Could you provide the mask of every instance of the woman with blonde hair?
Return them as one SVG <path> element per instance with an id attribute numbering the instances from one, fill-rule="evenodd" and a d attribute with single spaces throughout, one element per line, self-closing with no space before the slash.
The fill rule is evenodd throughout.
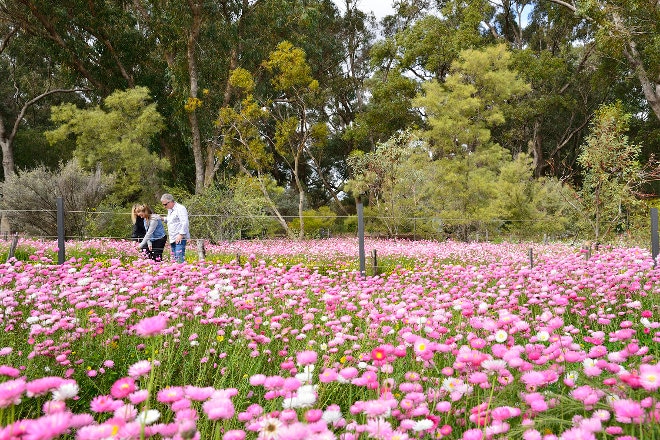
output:
<path id="1" fill-rule="evenodd" d="M 167 238 L 162 219 L 159 215 L 154 213 L 148 205 L 144 204 L 139 206 L 137 209 L 138 216 L 142 218 L 146 232 L 139 246 L 140 249 L 146 252 L 148 257 L 153 260 L 160 261 L 162 260 L 162 255 Z"/>
<path id="2" fill-rule="evenodd" d="M 146 232 L 143 220 L 138 216 L 137 209 L 140 205 L 138 204 L 134 204 L 131 212 L 132 228 L 131 239 L 134 241 L 140 242 L 143 238 Z"/>

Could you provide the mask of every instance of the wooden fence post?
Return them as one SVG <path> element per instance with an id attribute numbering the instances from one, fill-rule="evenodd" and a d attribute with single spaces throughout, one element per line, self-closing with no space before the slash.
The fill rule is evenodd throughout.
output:
<path id="1" fill-rule="evenodd" d="M 204 241 L 203 239 L 199 239 L 198 241 L 197 239 L 197 248 L 198 260 L 200 261 L 204 261 L 205 259 L 205 254 Z"/>
<path id="2" fill-rule="evenodd" d="M 16 232 L 13 237 L 9 252 L 8 254 L 7 261 L 14 257 L 17 246 L 19 235 L 18 237 L 18 232 Z"/>

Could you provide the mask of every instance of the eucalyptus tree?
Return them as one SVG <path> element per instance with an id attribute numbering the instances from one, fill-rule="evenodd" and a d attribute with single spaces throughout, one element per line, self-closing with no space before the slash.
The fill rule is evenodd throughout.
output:
<path id="1" fill-rule="evenodd" d="M 579 159 L 584 171 L 584 184 L 579 194 L 579 211 L 584 215 L 591 227 L 594 239 L 598 241 L 609 235 L 616 229 L 624 229 L 628 218 L 639 212 L 644 205 L 641 198 L 644 185 L 659 178 L 660 167 L 654 161 L 642 165 L 639 160 L 641 146 L 630 142 L 627 133 L 632 115 L 626 113 L 621 102 L 602 106 L 598 109 L 590 126 L 590 132 Z"/>
<path id="2" fill-rule="evenodd" d="M 37 0 L 18 0 L 9 2 L 0 2 L 0 23 L 12 32 L 9 42 L 4 48 L 0 63 L 8 68 L 8 75 L 3 78 L 14 88 L 12 98 L 7 101 L 7 114 L 3 114 L 5 133 L 2 137 L 5 177 L 11 174 L 15 146 L 18 159 L 36 148 L 43 150 L 41 154 L 33 156 L 29 162 L 22 160 L 22 167 L 32 167 L 41 162 L 50 167 L 70 158 L 75 145 L 68 139 L 48 149 L 43 132 L 55 128 L 50 118 L 50 107 L 66 103 L 82 108 L 97 105 L 115 90 L 130 88 L 152 81 L 159 76 L 154 75 L 149 40 L 145 38 L 125 1 L 102 1 L 82 2 L 65 0 L 56 2 Z M 129 166 L 125 173 L 138 173 Z"/>
<path id="3" fill-rule="evenodd" d="M 528 151 L 534 158 L 535 176 L 552 175 L 572 180 L 578 186 L 581 180 L 580 165 L 577 159 L 580 154 L 589 123 L 599 105 L 619 99 L 626 102 L 627 111 L 636 115 L 631 136 L 637 139 L 636 130 L 641 134 L 658 126 L 658 119 L 653 117 L 649 106 L 640 93 L 639 81 L 635 84 L 636 74 L 630 68 L 623 55 L 623 39 L 611 37 L 617 34 L 606 21 L 594 19 L 584 11 L 592 7 L 601 11 L 593 16 L 637 15 L 637 24 L 627 20 L 632 29 L 645 29 L 638 35 L 629 35 L 635 40 L 646 42 L 645 61 L 640 59 L 644 66 L 653 66 L 652 46 L 648 44 L 650 35 L 657 34 L 657 21 L 644 23 L 641 16 L 652 17 L 658 13 L 648 9 L 648 4 L 637 8 L 634 2 L 622 2 L 617 6 L 603 2 L 576 2 L 536 1 L 530 4 L 526 26 L 522 32 L 524 48 L 516 52 L 516 67 L 534 89 L 529 100 L 517 103 L 506 114 L 510 123 L 494 134 L 511 151 Z"/>
<path id="4" fill-rule="evenodd" d="M 119 0 L 82 2 L 74 0 L 63 0 L 55 2 L 44 0 L 14 0 L 0 3 L 0 18 L 37 43 L 49 54 L 53 61 L 69 68 L 67 74 L 81 85 L 106 94 L 118 88 L 134 87 L 141 71 L 139 67 L 142 61 L 149 52 L 149 48 L 125 2 Z"/>
<path id="5" fill-rule="evenodd" d="M 374 217 L 375 227 L 383 227 L 390 236 L 395 236 L 401 233 L 411 231 L 409 219 L 419 211 L 419 207 L 415 197 L 420 186 L 420 176 L 422 180 L 428 179 L 428 174 L 420 173 L 418 169 L 406 165 L 415 154 L 418 141 L 417 137 L 410 131 L 404 131 L 393 136 L 385 142 L 379 143 L 373 151 L 364 152 L 360 150 L 353 151 L 346 160 L 354 177 L 347 182 L 345 189 L 356 197 L 361 196 L 366 198 L 368 213 Z"/>
<path id="6" fill-rule="evenodd" d="M 266 138 L 263 133 L 268 117 L 267 109 L 258 102 L 255 96 L 255 89 L 256 85 L 252 74 L 245 69 L 238 68 L 232 71 L 229 81 L 232 87 L 240 94 L 241 100 L 238 104 L 221 108 L 216 122 L 219 128 L 221 142 L 219 146 L 219 152 L 230 161 L 248 181 L 255 181 L 261 192 L 268 206 L 287 235 L 294 236 L 274 199 L 273 193 L 277 186 L 269 171 L 274 161 L 272 151 L 268 149 Z"/>
<path id="7" fill-rule="evenodd" d="M 52 109 L 52 121 L 58 125 L 55 129 L 45 133 L 50 144 L 56 144 L 71 137 L 75 138 L 76 148 L 73 154 L 84 171 L 93 171 L 101 167 L 103 172 L 114 177 L 115 183 L 112 196 L 119 206 L 133 200 L 158 198 L 159 174 L 167 169 L 169 165 L 165 159 L 160 158 L 148 148 L 152 138 L 164 128 L 164 121 L 151 100 L 148 89 L 144 87 L 137 87 L 123 91 L 116 91 L 104 99 L 103 105 L 81 109 L 71 103 L 62 104 Z"/>
<path id="8" fill-rule="evenodd" d="M 658 89 L 657 44 L 652 44 L 658 33 L 658 9 L 653 2 L 619 2 L 615 1 L 571 2 L 544 0 L 518 0 L 461 2 L 453 0 L 403 0 L 396 3 L 397 14 L 385 20 L 386 38 L 374 45 L 371 57 L 377 72 L 372 83 L 374 105 L 358 116 L 356 129 L 383 140 L 402 128 L 387 121 L 415 124 L 413 107 L 402 85 L 408 83 L 413 87 L 431 79 L 443 84 L 460 50 L 473 49 L 500 42 L 506 43 L 513 52 L 517 70 L 533 88 L 532 93 L 502 107 L 508 123 L 492 128 L 491 135 L 513 155 L 528 151 L 533 158 L 535 176 L 554 175 L 580 182 L 578 157 L 593 111 L 602 103 L 616 98 L 627 99 L 629 110 L 638 117 L 639 131 L 651 133 L 654 123 L 648 120 Z M 627 80 L 631 73 L 640 78 L 641 89 Z M 635 96 L 635 89 L 644 93 L 645 101 Z"/>
<path id="9" fill-rule="evenodd" d="M 75 92 L 85 92 L 86 89 L 76 87 L 74 83 L 67 80 L 60 65 L 18 26 L 0 15 L 0 101 L 0 144 L 2 155 L 2 174 L 5 179 L 11 178 L 18 168 L 32 167 L 40 163 L 50 167 L 57 166 L 58 161 L 67 159 L 67 150 L 48 151 L 42 136 L 42 130 L 49 125 L 48 114 L 51 105 L 65 99 L 81 99 Z"/>
<path id="10" fill-rule="evenodd" d="M 223 155 L 233 161 L 246 175 L 255 175 L 260 182 L 264 196 L 268 197 L 264 183 L 265 165 L 274 161 L 275 157 L 279 157 L 286 167 L 298 196 L 299 237 L 304 237 L 304 221 L 303 212 L 305 208 L 306 184 L 303 172 L 305 162 L 319 163 L 314 153 L 322 150 L 328 137 L 328 124 L 319 110 L 325 106 L 326 98 L 317 80 L 313 76 L 304 51 L 283 40 L 262 64 L 270 79 L 272 94 L 256 95 L 254 76 L 245 69 L 235 69 L 231 79 L 232 85 L 242 89 L 246 94 L 239 107 L 226 106 L 221 109 L 218 125 L 223 131 Z M 284 225 L 278 210 L 273 206 L 273 210 Z"/>
<path id="11" fill-rule="evenodd" d="M 397 14 L 384 18 L 385 38 L 376 42 L 371 49 L 372 64 L 375 73 L 368 84 L 372 98 L 362 113 L 357 116 L 356 125 L 351 134 L 367 141 L 371 148 L 407 127 L 421 126 L 423 122 L 422 116 L 415 110 L 412 100 L 420 90 L 420 83 L 430 80 L 443 81 L 459 52 L 464 49 L 477 47 L 483 39 L 481 27 L 485 9 L 489 8 L 488 3 L 483 1 L 471 2 L 460 7 L 452 2 L 435 2 L 415 0 L 397 2 Z M 430 13 L 437 10 L 441 12 L 436 15 Z"/>
<path id="12" fill-rule="evenodd" d="M 313 173 L 309 175 L 307 186 L 308 202 L 311 207 L 319 207 L 322 203 L 330 205 L 341 214 L 348 215 L 348 199 L 339 199 L 339 193 L 349 174 L 345 159 L 352 150 L 363 147 L 363 137 L 355 135 L 352 130 L 357 126 L 356 121 L 367 105 L 373 105 L 373 93 L 367 94 L 367 85 L 372 74 L 370 62 L 370 53 L 376 38 L 377 26 L 375 16 L 367 15 L 358 8 L 361 0 L 343 0 L 344 14 L 335 20 L 332 26 L 338 30 L 334 42 L 338 44 L 331 52 L 340 57 L 341 61 L 331 68 L 326 75 L 316 76 L 325 89 L 326 103 L 322 110 L 329 129 L 329 138 L 321 148 L 311 145 L 314 158 L 311 162 Z M 308 52 L 307 42 L 299 42 L 298 45 Z M 315 70 L 315 61 L 310 56 L 310 64 Z"/>
<path id="13" fill-rule="evenodd" d="M 626 62 L 629 72 L 637 77 L 642 95 L 651 111 L 655 114 L 656 118 L 660 120 L 660 45 L 657 40 L 660 33 L 660 8 L 656 2 L 643 0 L 605 0 L 579 1 L 547 0 L 570 9 L 577 17 L 585 19 L 593 28 L 592 37 L 599 50 L 607 56 Z"/>
<path id="14" fill-rule="evenodd" d="M 217 172 L 229 165 L 218 153 L 222 142 L 220 129 L 215 125 L 218 109 L 238 103 L 241 98 L 229 80 L 231 71 L 241 67 L 255 74 L 256 87 L 261 91 L 273 87 L 263 77 L 263 68 L 259 65 L 282 40 L 287 39 L 306 50 L 315 77 L 324 85 L 340 77 L 343 52 L 343 39 L 339 38 L 341 26 L 336 6 L 329 0 L 302 1 L 292 0 L 227 0 L 215 2 L 172 0 L 166 1 L 136 0 L 133 5 L 140 24 L 155 41 L 156 51 L 167 63 L 167 101 L 172 111 L 169 117 L 183 135 L 184 141 L 194 160 L 195 191 L 200 192 L 211 184 Z M 288 177 L 274 171 L 274 176 L 283 182 Z"/>

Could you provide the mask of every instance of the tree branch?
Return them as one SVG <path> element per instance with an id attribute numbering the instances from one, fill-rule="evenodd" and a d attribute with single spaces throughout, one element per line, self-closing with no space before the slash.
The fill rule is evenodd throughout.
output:
<path id="1" fill-rule="evenodd" d="M 577 12 L 577 8 L 574 3 L 570 3 L 560 0 L 547 0 L 558 5 L 563 6 L 569 9 L 573 12 Z"/>
<path id="2" fill-rule="evenodd" d="M 569 132 L 567 127 L 567 132 L 564 136 L 562 141 L 558 143 L 558 144 L 553 150 L 550 154 L 550 158 L 554 157 L 563 147 L 567 145 L 569 141 L 587 125 L 590 119 L 587 117 L 578 127 L 573 130 Z"/>
<path id="3" fill-rule="evenodd" d="M 13 28 L 8 34 L 4 36 L 0 42 L 0 55 L 5 50 L 8 45 L 11 38 L 18 32 L 18 28 Z"/>
<path id="4" fill-rule="evenodd" d="M 590 56 L 592 54 L 596 47 L 595 43 L 591 43 L 584 47 L 586 49 L 578 66 L 575 72 L 576 74 L 581 72 Z M 576 79 L 576 75 L 571 76 L 571 81 L 569 81 L 559 90 L 559 94 L 563 94 L 568 88 L 573 81 L 572 80 Z"/>
<path id="5" fill-rule="evenodd" d="M 104 84 L 92 76 L 92 75 L 83 64 L 81 60 L 71 51 L 70 51 L 68 46 L 56 29 L 52 22 L 40 12 L 36 5 L 28 0 L 19 0 L 26 6 L 29 8 L 32 13 L 42 25 L 46 31 L 50 39 L 51 39 L 59 46 L 70 54 L 72 59 L 72 63 L 80 73 L 96 87 L 100 89 L 104 89 Z"/>
<path id="6" fill-rule="evenodd" d="M 90 91 L 86 88 L 81 89 L 75 88 L 77 89 L 55 89 L 44 92 L 26 102 L 22 107 L 18 115 L 17 116 L 11 132 L 7 139 L 10 145 L 15 137 L 19 127 L 20 123 L 28 109 L 32 105 L 47 96 L 57 93 L 69 93 L 85 91 Z"/>

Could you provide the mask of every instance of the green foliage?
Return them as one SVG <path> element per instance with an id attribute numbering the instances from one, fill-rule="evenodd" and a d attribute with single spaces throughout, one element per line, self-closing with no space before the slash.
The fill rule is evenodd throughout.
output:
<path id="1" fill-rule="evenodd" d="M 251 74 L 245 69 L 241 68 L 237 68 L 230 73 L 229 82 L 231 85 L 240 89 L 246 93 L 250 93 L 254 91 L 255 84 L 254 80 Z"/>
<path id="2" fill-rule="evenodd" d="M 99 206 L 86 212 L 86 235 L 89 237 L 101 237 L 119 239 L 130 239 L 132 230 L 131 215 L 131 208 L 114 205 L 106 202 L 101 203 Z"/>
<path id="3" fill-rule="evenodd" d="M 265 187 L 266 166 L 280 160 L 290 178 L 289 187 L 295 189 L 298 199 L 299 235 L 304 236 L 304 224 L 303 209 L 306 191 L 304 172 L 307 168 L 304 158 L 308 157 L 314 164 L 320 163 L 316 156 L 327 142 L 328 130 L 315 108 L 322 108 L 325 102 L 317 80 L 312 77 L 312 70 L 306 59 L 305 51 L 284 40 L 269 55 L 262 65 L 270 75 L 270 81 L 275 90 L 275 97 L 269 98 L 258 95 L 250 88 L 253 83 L 252 77 L 247 70 L 235 70 L 230 76 L 233 85 L 241 88 L 242 100 L 239 106 L 225 106 L 221 109 L 217 124 L 222 133 L 221 153 L 232 160 L 244 175 L 257 177 L 270 208 L 278 217 L 280 223 L 289 235 L 291 232 Z M 323 173 L 322 169 L 316 165 L 316 172 Z"/>
<path id="4" fill-rule="evenodd" d="M 521 154 L 512 161 L 506 163 L 501 167 L 496 187 L 498 192 L 492 204 L 492 209 L 497 218 L 502 219 L 503 223 L 501 227 L 503 232 L 507 232 L 521 238 L 538 238 L 544 235 L 552 237 L 556 237 L 566 232 L 570 224 L 570 206 L 565 201 L 566 197 L 563 185 L 555 179 L 533 179 L 533 166 L 531 158 L 525 154 Z"/>
<path id="5" fill-rule="evenodd" d="M 394 136 L 386 142 L 377 145 L 375 151 L 366 153 L 357 150 L 352 152 L 347 161 L 353 177 L 345 186 L 344 190 L 351 193 L 356 197 L 362 194 L 367 194 L 370 201 L 376 203 L 383 198 L 383 193 L 394 189 L 393 184 L 397 178 L 400 165 L 409 155 L 414 137 L 409 131 Z"/>
<path id="6" fill-rule="evenodd" d="M 510 159 L 507 151 L 497 145 L 493 145 L 488 148 L 483 148 L 475 152 L 455 157 L 447 157 L 428 163 L 427 168 L 434 171 L 427 183 L 429 191 L 434 201 L 433 208 L 443 220 L 445 230 L 459 239 L 467 240 L 472 232 L 482 229 L 496 219 L 496 214 L 490 206 L 497 196 L 497 189 L 496 182 L 499 171 Z"/>
<path id="7" fill-rule="evenodd" d="M 87 235 L 89 226 L 87 213 L 97 207 L 110 190 L 113 182 L 110 178 L 102 175 L 99 170 L 93 173 L 83 170 L 73 159 L 56 171 L 51 171 L 42 166 L 18 174 L 2 184 L 2 209 L 6 211 L 13 230 L 38 236 L 57 237 L 57 198 L 62 196 L 65 214 L 65 235 L 69 237 L 82 237 Z"/>
<path id="8" fill-rule="evenodd" d="M 453 64 L 451 73 L 443 84 L 433 81 L 423 84 L 424 94 L 414 100 L 415 105 L 422 108 L 427 117 L 430 129 L 423 134 L 439 155 L 462 154 L 475 151 L 481 146 L 487 146 L 491 138 L 490 128 L 505 122 L 502 106 L 507 100 L 530 91 L 530 86 L 518 78 L 518 73 L 510 68 L 511 56 L 504 44 L 477 50 L 466 50 L 461 52 L 458 60 Z"/>
<path id="9" fill-rule="evenodd" d="M 311 68 L 307 62 L 305 52 L 300 48 L 294 47 L 289 41 L 284 41 L 279 43 L 275 51 L 271 52 L 268 60 L 264 61 L 263 66 L 274 75 L 271 81 L 276 90 L 283 91 L 297 90 L 303 88 L 314 90 L 318 89 L 318 81 L 314 80 L 311 75 Z"/>
<path id="10" fill-rule="evenodd" d="M 421 126 L 422 121 L 418 112 L 413 108 L 412 101 L 420 88 L 416 81 L 397 72 L 391 72 L 387 75 L 374 75 L 369 82 L 371 97 L 364 110 L 356 115 L 355 124 L 344 132 L 344 138 L 357 141 L 359 143 L 367 142 L 375 144 L 379 142 L 384 142 L 399 131 Z"/>
<path id="11" fill-rule="evenodd" d="M 332 203 L 341 207 L 341 186 L 348 176 L 345 159 L 351 150 L 374 152 L 377 145 L 404 131 L 429 128 L 422 136 L 435 158 L 502 146 L 514 157 L 525 151 L 533 156 L 535 177 L 554 176 L 581 185 L 581 177 L 575 166 L 593 109 L 618 97 L 630 115 L 630 144 L 641 145 L 640 166 L 658 149 L 658 67 L 660 63 L 660 11 L 655 2 L 647 1 L 514 2 L 409 0 L 396 2 L 396 13 L 383 22 L 383 38 L 378 39 L 370 18 L 358 10 L 359 2 L 350 2 L 346 11 L 327 0 L 295 2 L 277 0 L 213 2 L 87 2 L 34 0 L 4 3 L 0 11 L 1 48 L 0 121 L 5 129 L 0 138 L 8 139 L 15 121 L 18 132 L 13 140 L 15 168 L 27 170 L 41 163 L 51 169 L 75 156 L 88 172 L 100 162 L 117 183 L 105 205 L 110 212 L 133 201 L 155 200 L 164 178 L 188 190 L 210 186 L 217 174 L 225 179 L 240 173 L 262 179 L 262 195 L 271 175 L 286 191 L 287 200 L 267 202 L 270 210 L 285 206 L 301 210 Z M 139 85 L 148 86 L 164 123 L 162 132 L 141 121 L 125 97 L 103 102 L 112 91 Z M 419 215 L 437 215 L 429 201 L 434 192 L 432 188 L 400 201 L 403 210 Z M 521 87 L 506 53 L 495 56 L 494 42 L 502 42 L 512 50 L 516 71 L 533 87 L 530 94 Z M 422 154 L 404 166 L 410 178 L 398 177 L 401 182 L 414 182 L 425 161 Z M 114 236 L 122 231 L 122 221 L 98 217 L 99 230 Z M 57 106 L 63 118 L 79 118 L 78 127 L 62 119 L 49 120 L 51 106 Z M 43 145 L 43 131 L 51 129 L 59 141 L 49 149 Z M 502 206 L 502 213 L 535 214 Z M 52 93 L 29 105 L 23 115 L 20 109 L 45 92 Z M 129 127 L 139 134 L 123 136 L 117 130 Z M 646 194 L 658 193 L 658 185 L 645 187 Z M 114 120 L 105 113 L 127 114 Z M 412 101 L 423 86 L 426 95 Z M 626 211 L 627 225 L 636 214 Z M 377 179 L 366 172 L 365 181 Z M 523 195 L 533 200 L 529 189 Z"/>
<path id="12" fill-rule="evenodd" d="M 149 91 L 144 86 L 124 91 L 116 91 L 104 100 L 104 107 L 97 106 L 89 109 L 80 109 L 72 104 L 64 104 L 52 108 L 52 120 L 60 126 L 46 133 L 46 137 L 52 145 L 66 140 L 71 136 L 75 137 L 76 147 L 74 154 L 84 169 L 91 170 L 103 165 L 103 172 L 114 177 L 116 182 L 112 195 L 115 202 L 121 204 L 152 196 L 159 183 L 159 174 L 168 168 L 168 162 L 148 150 L 152 138 L 164 128 L 163 117 L 157 112 L 155 104 L 150 103 Z"/>
<path id="13" fill-rule="evenodd" d="M 248 86 L 245 90 L 247 92 L 238 108 L 226 107 L 221 108 L 216 124 L 221 134 L 221 141 L 218 154 L 230 158 L 245 174 L 254 171 L 260 173 L 265 172 L 267 166 L 273 162 L 272 154 L 267 150 L 267 144 L 262 138 L 259 128 L 268 113 L 257 103 Z M 250 85 L 251 77 L 247 71 L 239 71 L 236 75 L 232 75 L 232 81 L 236 80 L 238 84 Z"/>
<path id="14" fill-rule="evenodd" d="M 257 182 L 254 178 L 242 176 L 231 179 L 226 186 L 215 185 L 206 189 L 203 193 L 193 195 L 184 202 L 191 216 L 190 220 L 191 234 L 196 237 L 205 239 L 215 242 L 225 240 L 239 239 L 243 237 L 260 236 L 275 226 L 276 222 L 268 216 L 267 204 Z"/>
<path id="15" fill-rule="evenodd" d="M 591 226 L 594 239 L 598 241 L 615 231 L 622 228 L 627 216 L 643 206 L 635 195 L 635 191 L 643 182 L 643 176 L 638 158 L 641 149 L 639 145 L 630 144 L 626 134 L 631 115 L 625 113 L 620 102 L 616 103 L 600 107 L 595 114 L 591 129 L 582 153 L 578 159 L 584 170 L 584 181 L 580 194 L 581 208 L 586 215 Z"/>
<path id="16" fill-rule="evenodd" d="M 335 231 L 336 229 L 337 215 L 328 207 L 324 206 L 316 210 L 307 210 L 303 212 L 304 222 L 304 226 L 305 236 L 315 238 L 325 238 L 330 231 Z M 300 228 L 300 219 L 296 218 L 291 221 L 291 228 L 295 230 Z"/>

